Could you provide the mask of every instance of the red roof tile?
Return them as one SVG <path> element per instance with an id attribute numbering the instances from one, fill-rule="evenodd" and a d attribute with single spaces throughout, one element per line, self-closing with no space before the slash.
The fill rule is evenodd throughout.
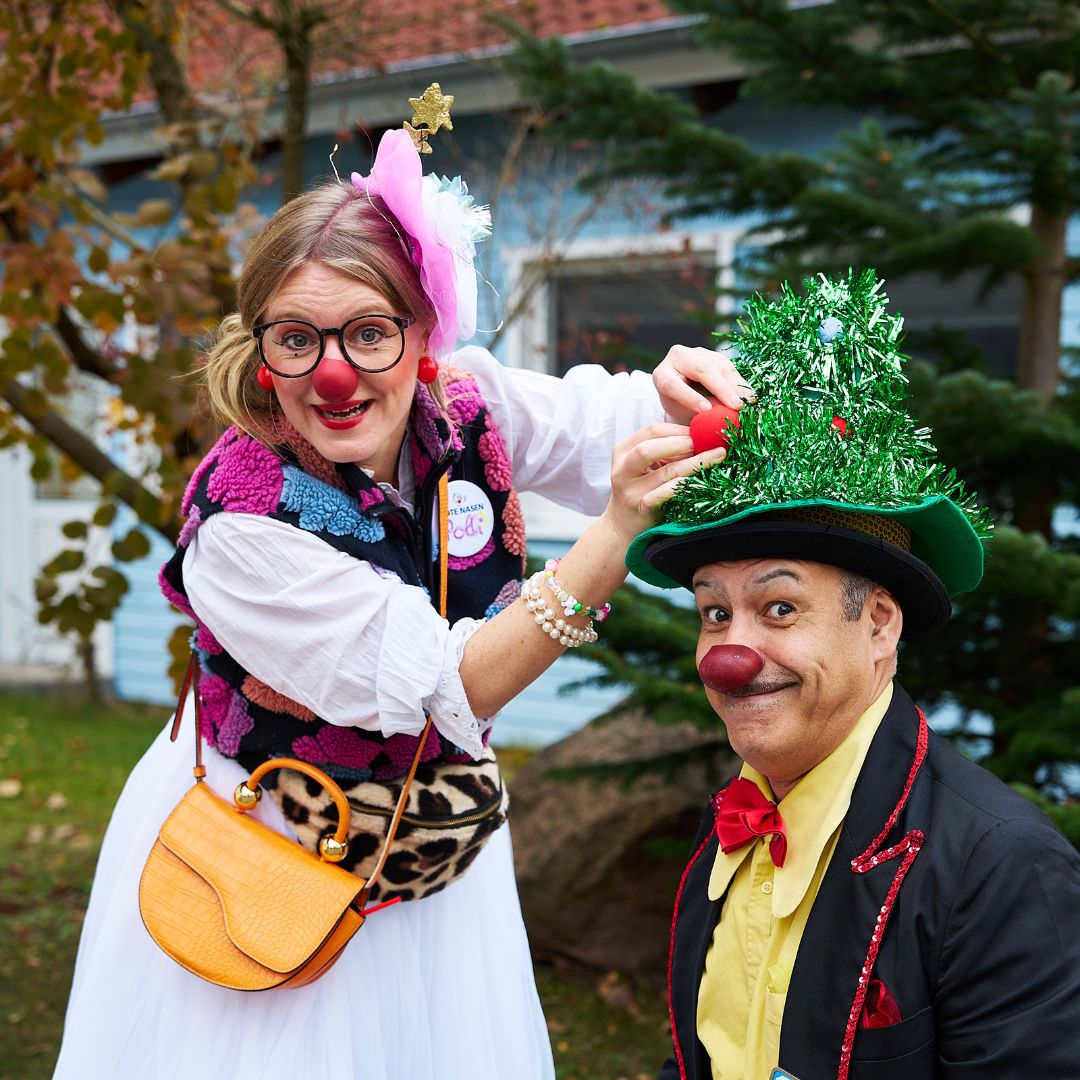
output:
<path id="1" fill-rule="evenodd" d="M 508 16 L 539 36 L 577 36 L 669 20 L 673 17 L 660 0 L 456 0 L 452 3 L 415 0 L 341 0 L 333 7 L 334 23 L 321 29 L 323 36 L 312 78 L 391 68 L 430 57 L 462 56 L 503 43 L 507 36 L 488 20 L 493 13 Z M 213 94 L 229 93 L 247 96 L 274 89 L 283 79 L 283 65 L 279 48 L 268 31 L 260 30 L 224 12 L 213 0 L 205 0 L 179 9 L 186 13 L 177 45 L 186 64 L 193 89 Z M 348 16 L 350 7 L 358 13 L 354 22 Z"/>

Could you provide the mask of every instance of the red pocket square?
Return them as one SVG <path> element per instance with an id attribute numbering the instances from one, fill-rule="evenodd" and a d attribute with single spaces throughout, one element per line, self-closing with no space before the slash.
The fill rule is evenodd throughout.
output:
<path id="1" fill-rule="evenodd" d="M 898 1005 L 883 983 L 876 978 L 870 982 L 859 1022 L 859 1028 L 884 1028 L 900 1022 L 902 1018 Z"/>

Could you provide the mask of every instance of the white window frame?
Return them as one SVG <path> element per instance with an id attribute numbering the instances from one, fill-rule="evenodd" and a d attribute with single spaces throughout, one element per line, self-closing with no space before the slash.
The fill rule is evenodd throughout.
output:
<path id="1" fill-rule="evenodd" d="M 549 282 L 559 271 L 577 262 L 602 263 L 607 260 L 614 264 L 632 254 L 645 257 L 686 253 L 708 259 L 715 267 L 720 294 L 715 305 L 719 317 L 736 312 L 737 300 L 729 291 L 735 286 L 734 259 L 741 228 L 688 229 L 577 239 L 560 246 L 558 258 L 546 280 L 536 288 L 526 308 L 508 329 L 504 354 L 507 366 L 550 373 L 553 369 L 550 342 L 552 291 Z M 580 536 L 593 519 L 566 509 L 527 491 L 520 496 L 529 538 L 537 541 L 570 542 Z M 526 274 L 539 263 L 550 260 L 550 248 L 531 244 L 505 248 L 500 251 L 509 287 L 507 310 L 512 310 Z"/>
<path id="2" fill-rule="evenodd" d="M 552 295 L 549 279 L 578 262 L 601 263 L 608 261 L 614 264 L 630 255 L 645 257 L 686 253 L 709 259 L 716 268 L 718 285 L 721 291 L 716 303 L 718 317 L 735 313 L 736 302 L 730 291 L 734 284 L 734 262 L 737 240 L 743 231 L 732 227 L 704 230 L 679 230 L 577 239 L 562 245 L 547 280 L 536 288 L 526 308 L 510 327 L 506 339 L 506 361 L 508 366 L 547 372 L 552 370 L 550 334 Z M 504 248 L 500 253 L 509 287 L 507 310 L 514 310 L 514 297 L 520 293 L 523 279 L 538 264 L 550 259 L 551 250 L 540 245 L 531 244 Z"/>

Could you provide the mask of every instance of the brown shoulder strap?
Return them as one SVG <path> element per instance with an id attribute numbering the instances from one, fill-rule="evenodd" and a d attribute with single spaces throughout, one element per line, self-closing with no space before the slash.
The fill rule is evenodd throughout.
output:
<path id="1" fill-rule="evenodd" d="M 194 691 L 194 703 L 195 715 L 194 724 L 195 750 L 195 765 L 193 771 L 196 782 L 201 782 L 207 773 L 202 760 L 201 719 L 201 701 L 198 688 L 200 670 L 196 654 L 192 651 L 181 687 L 170 733 L 170 740 L 176 742 L 182 722 L 184 708 L 190 688 Z"/>

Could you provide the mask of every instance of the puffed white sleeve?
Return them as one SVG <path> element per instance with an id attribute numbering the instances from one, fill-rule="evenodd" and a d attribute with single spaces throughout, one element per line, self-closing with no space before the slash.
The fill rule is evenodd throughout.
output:
<path id="1" fill-rule="evenodd" d="M 192 608 L 229 654 L 253 676 L 334 724 L 394 734 L 420 734 L 429 710 L 440 733 L 476 758 L 483 754 L 482 736 L 491 721 L 482 721 L 472 713 L 458 672 L 464 645 L 483 621 L 462 618 L 451 626 L 431 605 L 424 590 L 335 549 L 314 536 L 274 519 L 241 514 L 219 513 L 200 526 L 184 559 L 184 583 Z"/>
<path id="2" fill-rule="evenodd" d="M 614 447 L 641 427 L 666 418 L 650 375 L 640 371 L 612 375 L 595 363 L 572 368 L 563 378 L 505 366 L 481 347 L 469 346 L 454 353 L 453 363 L 474 376 L 503 437 L 512 466 L 515 487 L 521 491 L 532 491 L 570 509 L 595 516 L 603 511 L 610 493 L 611 454 Z"/>

